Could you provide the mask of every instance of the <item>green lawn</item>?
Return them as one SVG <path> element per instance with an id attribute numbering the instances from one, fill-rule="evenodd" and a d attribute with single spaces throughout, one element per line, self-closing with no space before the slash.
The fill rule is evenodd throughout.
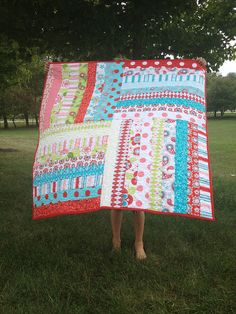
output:
<path id="1" fill-rule="evenodd" d="M 122 233 L 122 253 L 116 256 L 111 253 L 111 239 L 110 212 L 105 210 L 81 215 L 71 215 L 33 221 L 31 217 L 32 197 L 32 164 L 38 136 L 36 128 L 0 130 L 0 169 L 1 179 L 0 204 L 1 210 L 0 239 L 0 313 L 7 314 L 20 313 L 24 314 L 71 313 L 158 313 L 236 313 L 235 297 L 236 293 L 235 269 L 236 235 L 236 120 L 226 119 L 224 120 L 209 120 L 209 138 L 215 205 L 216 221 L 212 222 L 181 217 L 146 214 L 145 243 L 148 259 L 143 262 L 136 261 L 133 252 L 133 216 L 131 212 L 125 212 Z M 12 152 L 1 150 L 4 148 L 17 150 Z"/>

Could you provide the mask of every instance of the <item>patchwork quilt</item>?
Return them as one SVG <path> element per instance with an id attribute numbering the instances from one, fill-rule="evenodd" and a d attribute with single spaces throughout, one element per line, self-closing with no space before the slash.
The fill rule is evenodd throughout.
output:
<path id="1" fill-rule="evenodd" d="M 153 214 L 173 215 L 200 219 L 215 220 L 211 174 L 208 145 L 208 132 L 206 114 L 206 69 L 193 59 L 165 59 L 161 60 L 129 60 L 98 62 L 94 61 L 84 62 L 51 62 L 45 81 L 39 119 L 39 135 L 33 163 L 32 189 L 33 195 L 32 218 L 37 219 L 69 214 L 80 214 L 105 209 L 112 209 L 136 211 L 143 211 Z"/>

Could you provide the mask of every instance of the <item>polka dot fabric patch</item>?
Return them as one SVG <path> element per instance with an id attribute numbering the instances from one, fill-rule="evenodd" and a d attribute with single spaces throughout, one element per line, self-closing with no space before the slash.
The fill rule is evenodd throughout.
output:
<path id="1" fill-rule="evenodd" d="M 154 214 L 173 215 L 215 221 L 212 182 L 208 141 L 208 129 L 206 115 L 206 69 L 194 59 L 164 59 L 162 60 L 138 60 L 71 62 L 51 62 L 45 81 L 40 113 L 38 142 L 35 152 L 33 164 L 32 193 L 33 191 L 32 218 L 38 219 L 70 214 L 78 214 L 105 209 L 113 209 L 148 212 Z"/>

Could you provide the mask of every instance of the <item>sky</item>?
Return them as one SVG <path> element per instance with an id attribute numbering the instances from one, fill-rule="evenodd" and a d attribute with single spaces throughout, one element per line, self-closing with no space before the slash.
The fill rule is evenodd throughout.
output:
<path id="1" fill-rule="evenodd" d="M 230 72 L 235 72 L 236 74 L 236 60 L 232 61 L 226 60 L 223 64 L 219 69 L 218 72 L 221 72 L 219 73 L 223 75 L 221 76 L 225 76 Z M 236 44 L 236 39 L 230 41 L 230 45 L 232 45 L 232 46 Z"/>
<path id="2" fill-rule="evenodd" d="M 236 74 L 236 60 L 232 61 L 226 60 L 228 61 L 225 61 L 221 67 L 220 66 L 218 73 L 219 71 L 221 75 L 222 73 L 222 76 L 226 76 L 229 72 L 235 72 Z"/>

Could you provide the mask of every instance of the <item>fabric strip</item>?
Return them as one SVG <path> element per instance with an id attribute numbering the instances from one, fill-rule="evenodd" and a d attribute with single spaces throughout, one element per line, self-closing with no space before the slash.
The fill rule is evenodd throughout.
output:
<path id="1" fill-rule="evenodd" d="M 175 195 L 175 202 L 174 200 L 175 206 L 174 211 L 180 213 L 187 213 L 187 171 L 186 167 L 187 163 L 187 132 L 188 132 L 187 128 L 188 122 L 181 120 L 177 120 L 176 125 L 176 144 L 175 167 L 175 181 L 174 185 Z"/>
<path id="2" fill-rule="evenodd" d="M 124 192 L 124 188 L 125 176 L 127 160 L 129 147 L 129 143 L 130 131 L 132 123 L 132 120 L 123 120 L 121 124 L 120 130 L 118 147 L 116 149 L 117 153 L 115 166 L 113 179 L 112 183 L 111 206 L 117 207 L 122 206 L 122 201 Z"/>
<path id="3" fill-rule="evenodd" d="M 101 206 L 111 206 L 110 199 L 111 201 L 112 185 L 112 179 L 114 175 L 116 159 L 116 148 L 118 147 L 119 137 L 120 128 L 121 120 L 113 120 L 111 125 L 110 134 L 108 141 L 108 145 L 105 157 L 104 173 L 102 187 L 101 202 Z"/>
<path id="4" fill-rule="evenodd" d="M 51 64 L 48 73 L 47 83 L 45 89 L 42 102 L 42 112 L 40 112 L 40 131 L 42 131 L 50 127 L 50 115 L 54 104 L 61 85 L 62 79 L 62 70 L 60 65 L 58 64 Z"/>
<path id="5" fill-rule="evenodd" d="M 161 154 L 163 142 L 164 123 L 164 119 L 155 119 L 154 117 L 153 121 L 152 134 L 153 156 L 153 161 L 151 169 L 151 173 L 150 196 L 150 206 L 152 210 L 156 210 L 161 211 L 162 209 L 162 201 L 161 197 L 162 187 L 162 158 Z"/>
<path id="6" fill-rule="evenodd" d="M 75 123 L 80 123 L 84 121 L 84 118 L 91 99 L 94 89 L 96 77 L 96 72 L 97 62 L 90 62 L 88 65 L 88 78 L 85 92 L 77 115 L 75 121 Z"/>

